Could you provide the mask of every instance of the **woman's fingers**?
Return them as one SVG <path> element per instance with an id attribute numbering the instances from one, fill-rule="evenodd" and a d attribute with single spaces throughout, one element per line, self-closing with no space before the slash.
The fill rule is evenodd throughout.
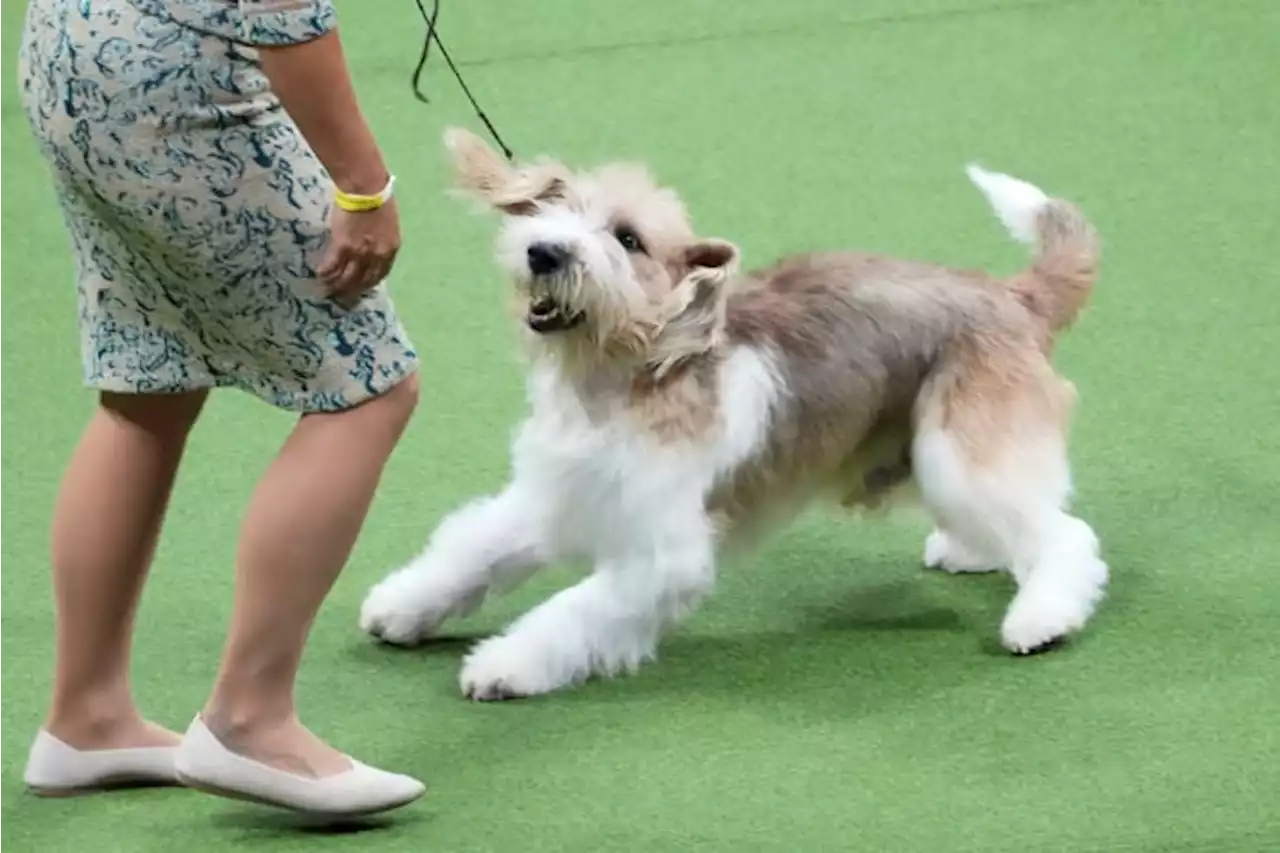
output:
<path id="1" fill-rule="evenodd" d="M 354 259 L 352 264 L 344 271 L 342 285 L 344 291 L 360 294 L 364 289 L 364 283 L 370 274 L 370 270 L 374 265 L 374 259 L 366 255 L 359 255 Z"/>
<path id="2" fill-rule="evenodd" d="M 331 222 L 332 245 L 324 260 L 317 268 L 317 272 L 331 298 L 343 306 L 357 303 L 362 295 L 378 286 L 389 274 L 399 248 L 398 222 L 395 205 L 391 203 L 374 211 L 354 213 L 334 209 Z"/>
<path id="3" fill-rule="evenodd" d="M 350 259 L 350 247 L 341 242 L 335 241 L 330 246 L 324 258 L 316 269 L 317 275 L 328 285 L 332 287 L 338 276 L 348 263 Z"/>
<path id="4" fill-rule="evenodd" d="M 363 291 L 372 290 L 387 278 L 394 262 L 395 252 L 383 255 L 370 265 L 367 276 L 362 286 Z"/>
<path id="5" fill-rule="evenodd" d="M 378 286 L 390 272 L 394 255 L 385 255 L 379 256 L 353 256 L 350 260 L 335 277 L 330 289 L 333 298 L 345 307 L 352 307 L 364 294 Z"/>

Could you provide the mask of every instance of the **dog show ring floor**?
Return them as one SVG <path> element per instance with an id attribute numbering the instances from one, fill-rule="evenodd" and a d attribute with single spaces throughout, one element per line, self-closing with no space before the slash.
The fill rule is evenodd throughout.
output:
<path id="1" fill-rule="evenodd" d="M 438 54 L 423 77 L 429 106 L 414 100 L 409 81 L 424 30 L 413 1 L 339 2 L 341 31 L 363 105 L 397 180 L 404 244 L 391 286 L 423 362 L 422 403 L 389 468 L 355 554 L 317 620 L 298 688 L 304 721 L 344 751 L 428 782 L 423 800 L 370 824 L 321 831 L 271 809 L 171 788 L 38 800 L 21 783 L 26 752 L 45 710 L 54 652 L 47 523 L 63 467 L 94 403 L 80 384 L 72 260 L 46 172 L 21 112 L 15 73 L 24 3 L 4 0 L 3 280 L 8 282 L 3 412 L 3 841 L 10 853 L 337 850 L 584 853 L 754 851 L 1250 853 L 1280 849 L 1280 548 L 1275 508 L 1280 471 L 1276 360 L 1269 349 L 1280 326 L 1277 169 L 1280 4 L 1272 0 L 909 0 L 444 2 L 440 33 L 479 101 L 518 154 L 588 166 L 619 159 L 642 160 L 683 195 L 699 233 L 735 241 L 748 268 L 792 251 L 838 246 L 1008 273 L 1027 261 L 963 173 L 972 160 L 1076 201 L 1101 232 L 1104 261 L 1094 300 L 1054 356 L 1079 393 L 1071 446 L 1079 514 L 1097 530 L 1112 573 L 1109 594 L 1084 634 L 1049 653 L 1017 659 L 999 647 L 999 621 L 1013 589 L 1006 575 L 951 576 L 921 567 L 926 518 L 911 511 L 882 520 L 812 514 L 742 561 L 722 567 L 714 597 L 664 642 L 659 661 L 635 675 L 522 702 L 475 704 L 460 696 L 457 673 L 464 650 L 572 580 L 567 568 L 549 572 L 411 651 L 375 644 L 355 624 L 367 588 L 416 554 L 445 512 L 505 480 L 510 432 L 523 412 L 522 369 L 502 278 L 492 259 L 493 221 L 452 197 L 440 134 L 450 124 L 485 132 Z M 292 421 L 237 392 L 216 393 L 194 435 L 139 617 L 133 679 L 143 710 L 180 731 L 206 698 L 229 619 L 236 530 L 250 492 Z"/>

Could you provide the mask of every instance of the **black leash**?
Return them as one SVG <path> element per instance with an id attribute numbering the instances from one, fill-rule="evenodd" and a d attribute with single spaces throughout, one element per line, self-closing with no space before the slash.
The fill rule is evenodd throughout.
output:
<path id="1" fill-rule="evenodd" d="M 427 28 L 420 57 L 411 81 L 415 97 L 422 103 L 430 103 L 426 96 L 421 93 L 419 83 L 420 78 L 428 58 L 431 43 L 434 41 L 452 73 L 478 116 L 509 162 L 514 160 L 514 153 L 505 143 L 490 120 L 475 99 L 440 38 L 437 29 L 437 23 L 440 12 L 440 0 L 434 0 L 432 11 L 429 16 L 422 0 L 415 0 Z"/>

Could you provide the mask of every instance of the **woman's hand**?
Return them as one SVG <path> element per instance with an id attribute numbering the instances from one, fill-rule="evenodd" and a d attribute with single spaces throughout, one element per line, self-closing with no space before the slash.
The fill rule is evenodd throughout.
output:
<path id="1" fill-rule="evenodd" d="M 389 177 L 379 149 L 357 104 L 336 28 L 305 42 L 259 47 L 261 66 L 278 98 L 338 187 L 348 193 L 367 195 L 380 193 Z M 330 218 L 330 247 L 316 272 L 333 299 L 349 308 L 387 276 L 400 246 L 398 214 L 394 199 L 372 211 L 348 212 L 334 205 Z"/>
<path id="2" fill-rule="evenodd" d="M 353 307 L 365 292 L 374 288 L 389 274 L 401 244 L 398 213 L 393 197 L 380 207 L 370 211 L 348 212 L 334 205 L 330 219 L 330 243 L 327 255 L 316 270 L 334 300 L 347 307 Z"/>

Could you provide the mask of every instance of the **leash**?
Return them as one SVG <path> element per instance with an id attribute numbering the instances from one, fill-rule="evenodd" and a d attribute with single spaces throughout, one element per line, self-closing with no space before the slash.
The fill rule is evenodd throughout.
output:
<path id="1" fill-rule="evenodd" d="M 419 59 L 411 80 L 412 89 L 416 99 L 423 103 L 430 103 L 427 97 L 421 93 L 419 81 L 429 56 L 430 46 L 434 42 L 477 115 L 486 127 L 490 135 L 500 148 L 508 161 L 514 161 L 514 153 L 505 143 L 490 120 L 476 100 L 440 38 L 437 28 L 440 11 L 440 0 L 434 0 L 431 14 L 427 13 L 423 0 L 415 0 L 427 29 Z"/>

